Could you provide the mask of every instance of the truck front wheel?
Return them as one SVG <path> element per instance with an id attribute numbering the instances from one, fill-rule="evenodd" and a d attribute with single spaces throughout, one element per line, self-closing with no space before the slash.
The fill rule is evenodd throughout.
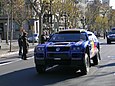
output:
<path id="1" fill-rule="evenodd" d="M 45 73 L 46 67 L 45 65 L 36 65 L 36 71 L 40 74 L 41 74 Z"/>
<path id="2" fill-rule="evenodd" d="M 83 65 L 80 70 L 81 70 L 81 74 L 84 75 L 86 75 L 89 71 L 90 66 L 90 62 L 89 59 L 90 61 L 89 57 L 87 53 L 85 53 L 85 56 L 83 60 Z"/>

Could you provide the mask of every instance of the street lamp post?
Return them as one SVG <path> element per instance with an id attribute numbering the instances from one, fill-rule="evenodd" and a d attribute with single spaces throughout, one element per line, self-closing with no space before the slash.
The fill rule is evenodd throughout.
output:
<path id="1" fill-rule="evenodd" d="M 50 25 L 51 33 L 53 33 L 52 24 L 52 1 L 54 0 L 50 0 L 50 14 L 49 18 L 50 16 L 49 22 L 50 20 Z"/>
<path id="2" fill-rule="evenodd" d="M 102 19 L 103 17 L 103 24 L 102 22 L 103 27 L 101 28 L 103 28 L 103 32 L 104 38 L 105 40 L 105 31 L 106 33 L 105 29 L 105 25 L 104 27 L 105 23 L 104 19 L 105 17 L 105 13 L 107 12 L 105 12 L 101 15 L 103 15 Z"/>
<path id="3" fill-rule="evenodd" d="M 109 29 L 111 29 L 112 25 L 112 5 L 109 9 Z"/>
<path id="4" fill-rule="evenodd" d="M 66 17 L 67 17 L 66 12 L 64 12 L 65 22 L 65 29 L 67 29 L 66 20 L 67 20 Z"/>
<path id="5" fill-rule="evenodd" d="M 12 50 L 12 45 L 13 33 L 13 1 L 11 0 L 11 23 L 10 36 L 10 53 Z"/>

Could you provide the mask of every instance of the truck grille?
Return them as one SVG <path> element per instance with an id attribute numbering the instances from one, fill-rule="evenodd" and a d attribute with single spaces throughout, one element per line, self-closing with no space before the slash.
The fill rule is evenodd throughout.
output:
<path id="1" fill-rule="evenodd" d="M 47 57 L 52 58 L 68 58 L 69 57 L 68 53 L 49 53 L 48 52 Z"/>
<path id="2" fill-rule="evenodd" d="M 47 51 L 52 52 L 56 52 L 56 48 L 60 48 L 60 51 L 59 52 L 69 51 L 70 49 L 70 47 L 47 47 Z"/>
<path id="3" fill-rule="evenodd" d="M 83 56 L 81 53 L 72 53 L 72 58 L 79 58 Z"/>
<path id="4" fill-rule="evenodd" d="M 37 57 L 42 58 L 44 57 L 44 54 L 43 53 L 39 53 L 38 52 Z"/>

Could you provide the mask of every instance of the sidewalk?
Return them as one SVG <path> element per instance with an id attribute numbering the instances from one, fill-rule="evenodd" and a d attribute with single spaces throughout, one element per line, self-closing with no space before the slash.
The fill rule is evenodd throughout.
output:
<path id="1" fill-rule="evenodd" d="M 11 52 L 10 49 L 10 43 L 8 44 L 7 45 L 5 40 L 1 40 L 3 41 L 0 43 L 1 48 L 0 51 L 0 57 L 4 57 L 5 56 L 14 54 L 18 54 L 18 49 L 19 49 L 17 40 L 13 40 L 11 44 Z M 38 43 L 34 43 L 33 45 L 33 43 L 29 43 L 29 51 L 33 51 L 35 47 Z"/>

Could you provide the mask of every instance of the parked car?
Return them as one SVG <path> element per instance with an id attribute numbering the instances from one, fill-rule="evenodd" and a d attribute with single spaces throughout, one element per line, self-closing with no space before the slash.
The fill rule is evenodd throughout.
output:
<path id="1" fill-rule="evenodd" d="M 108 32 L 107 33 L 107 44 L 111 44 L 111 42 L 115 41 L 115 31 L 110 31 Z"/>
<path id="2" fill-rule="evenodd" d="M 39 40 L 39 34 L 35 33 L 31 36 L 30 36 L 27 38 L 28 42 L 32 43 L 33 42 L 38 42 Z"/>
<path id="3" fill-rule="evenodd" d="M 112 26 L 111 31 L 115 31 L 115 27 L 113 27 Z"/>
<path id="4" fill-rule="evenodd" d="M 99 51 L 93 40 L 89 40 L 88 32 L 86 30 L 82 29 L 69 29 L 61 31 L 53 34 L 46 43 L 42 44 L 39 44 L 35 47 L 34 52 L 34 56 L 35 66 L 38 73 L 44 73 L 46 70 L 46 68 L 55 65 L 61 65 L 70 66 L 80 70 L 82 74 L 87 74 L 91 65 L 91 61 L 93 58 L 93 62 L 96 66 L 98 63 L 99 55 Z"/>

